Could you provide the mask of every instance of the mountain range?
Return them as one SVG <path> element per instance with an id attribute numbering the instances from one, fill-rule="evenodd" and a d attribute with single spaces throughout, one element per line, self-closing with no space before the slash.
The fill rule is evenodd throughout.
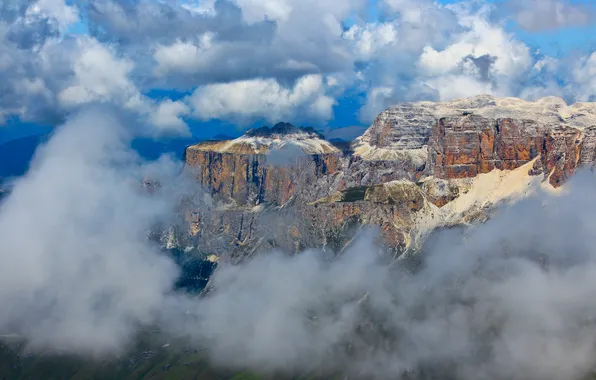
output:
<path id="1" fill-rule="evenodd" d="M 219 255 L 241 256 L 246 253 L 277 247 L 296 252 L 308 247 L 342 248 L 360 225 L 379 226 L 386 246 L 399 253 L 415 251 L 431 231 L 439 227 L 454 226 L 488 219 L 491 209 L 503 202 L 520 198 L 539 188 L 555 193 L 581 167 L 592 167 L 596 159 L 596 104 L 580 103 L 569 106 L 560 98 L 550 97 L 531 102 L 515 98 L 499 98 L 486 95 L 440 103 L 426 102 L 396 104 L 382 112 L 368 129 L 350 144 L 331 142 L 315 131 L 283 123 L 250 131 L 237 139 L 201 142 L 186 149 L 186 171 L 192 174 L 211 197 L 214 206 L 210 208 L 187 206 L 186 226 L 171 233 L 167 238 L 172 245 Z"/>

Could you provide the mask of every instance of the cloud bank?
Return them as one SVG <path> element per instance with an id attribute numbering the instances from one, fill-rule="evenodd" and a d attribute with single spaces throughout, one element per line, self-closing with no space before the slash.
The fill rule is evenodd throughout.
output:
<path id="1" fill-rule="evenodd" d="M 367 124 L 385 107 L 400 100 L 445 100 L 484 93 L 529 98 L 557 94 L 570 102 L 590 100 L 595 87 L 584 79 L 589 75 L 592 50 L 552 58 L 526 43 L 514 28 L 526 29 L 532 33 L 569 28 L 588 28 L 594 24 L 595 9 L 590 3 L 564 0 L 518 1 L 497 6 L 486 1 L 463 0 L 446 4 L 429 0 L 379 0 L 372 17 L 369 1 L 303 0 L 265 1 L 219 0 L 170 1 L 156 0 L 67 2 L 63 0 L 11 0 L 0 5 L 0 124 L 15 117 L 24 120 L 57 125 L 83 105 L 98 101 L 135 112 L 146 125 L 146 134 L 188 134 L 188 123 L 220 120 L 245 125 L 260 119 L 275 123 L 281 118 L 300 123 L 326 124 L 342 114 L 335 107 L 342 99 L 355 98 L 361 123 Z M 167 98 L 170 91 L 177 91 L 189 96 Z M 167 95 L 156 97 L 155 90 Z"/>
<path id="2" fill-rule="evenodd" d="M 276 252 L 258 257 L 243 265 L 220 268 L 215 277 L 213 294 L 199 303 L 187 306 L 197 317 L 182 330 L 207 346 L 217 364 L 275 370 L 343 369 L 357 377 L 396 378 L 407 372 L 413 378 L 435 375 L 444 378 L 473 379 L 575 379 L 586 375 L 594 367 L 596 355 L 596 310 L 590 301 L 595 294 L 596 254 L 594 247 L 594 176 L 586 173 L 572 182 L 568 193 L 558 197 L 542 193 L 505 209 L 485 224 L 466 229 L 446 230 L 436 234 L 421 254 L 422 263 L 413 267 L 405 260 L 390 265 L 374 242 L 374 234 L 363 234 L 338 259 L 321 252 L 310 251 L 291 257 Z"/>
<path id="3" fill-rule="evenodd" d="M 178 271 L 177 267 L 146 239 L 150 225 L 173 214 L 179 194 L 171 188 L 167 195 L 159 192 L 149 196 L 139 182 L 145 178 L 170 179 L 178 172 L 176 163 L 166 158 L 151 164 L 143 164 L 127 147 L 127 130 L 103 108 L 83 112 L 59 128 L 49 142 L 40 148 L 28 174 L 14 183 L 13 191 L 3 201 L 0 208 L 0 303 L 0 333 L 14 333 L 25 336 L 33 347 L 57 346 L 69 351 L 97 354 L 120 349 L 126 345 L 137 326 L 150 323 L 164 302 Z"/>

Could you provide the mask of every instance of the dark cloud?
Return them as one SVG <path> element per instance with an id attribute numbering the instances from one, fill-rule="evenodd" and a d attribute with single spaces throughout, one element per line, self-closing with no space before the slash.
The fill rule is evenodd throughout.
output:
<path id="1" fill-rule="evenodd" d="M 56 24 L 46 17 L 40 20 L 35 22 L 33 27 L 30 25 L 24 25 L 20 23 L 12 25 L 6 37 L 11 41 L 17 44 L 18 47 L 22 49 L 29 49 L 43 44 L 49 38 L 54 38 L 58 36 L 59 32 Z"/>
<path id="2" fill-rule="evenodd" d="M 233 2 L 225 0 L 216 0 L 213 13 L 200 13 L 174 3 L 140 0 L 122 3 L 110 0 L 94 0 L 88 3 L 87 12 L 91 34 L 101 40 L 116 43 L 122 53 L 140 63 L 136 74 L 145 86 L 167 88 L 192 88 L 206 83 L 234 81 L 262 77 L 272 77 L 286 85 L 304 75 L 312 73 L 325 73 L 349 70 L 352 64 L 347 50 L 342 50 L 341 30 L 331 34 L 323 19 L 327 15 L 308 14 L 302 6 L 297 7 L 289 20 L 264 20 L 247 23 L 243 10 Z M 197 54 L 178 54 L 177 63 L 170 65 L 162 63 L 160 73 L 155 77 L 151 76 L 160 66 L 160 56 L 156 57 L 154 53 L 162 47 L 162 52 L 175 43 L 183 44 L 186 50 L 200 49 Z M 209 37 L 209 46 L 201 50 L 201 39 L 207 33 Z"/>
<path id="3" fill-rule="evenodd" d="M 10 23 L 14 22 L 17 18 L 23 16 L 30 5 L 34 3 L 34 0 L 4 0 L 0 5 L 0 20 L 5 22 Z"/>
<path id="4" fill-rule="evenodd" d="M 263 21 L 250 25 L 243 22 L 241 9 L 230 1 L 220 0 L 215 2 L 214 14 L 208 14 L 195 12 L 183 7 L 178 3 L 161 2 L 146 0 L 137 0 L 124 2 L 109 0 L 92 0 L 88 2 L 86 10 L 91 34 L 102 40 L 116 42 L 121 45 L 144 43 L 170 43 L 178 40 L 193 41 L 200 35 L 206 32 L 213 32 L 218 34 L 218 38 L 223 41 L 242 41 L 269 40 L 275 30 L 275 23 L 271 21 Z"/>
<path id="5" fill-rule="evenodd" d="M 464 64 L 469 62 L 473 64 L 477 70 L 479 78 L 484 81 L 488 81 L 491 80 L 491 70 L 493 65 L 497 61 L 498 57 L 493 56 L 486 54 L 481 56 L 477 57 L 470 55 L 464 58 L 463 63 Z"/>

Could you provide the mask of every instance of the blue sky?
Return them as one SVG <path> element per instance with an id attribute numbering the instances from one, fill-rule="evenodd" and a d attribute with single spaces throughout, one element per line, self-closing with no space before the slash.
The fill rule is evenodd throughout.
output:
<path id="1" fill-rule="evenodd" d="M 141 126 L 142 133 L 160 138 L 193 135 L 202 138 L 219 134 L 238 135 L 248 127 L 284 121 L 324 128 L 369 124 L 377 113 L 395 102 L 419 100 L 444 100 L 487 93 L 499 96 L 517 96 L 531 100 L 548 95 L 562 96 L 569 102 L 591 100 L 596 92 L 596 22 L 596 3 L 586 0 L 262 0 L 133 0 L 126 2 L 111 0 L 51 0 L 23 2 L 23 7 L 0 6 L 0 53 L 14 58 L 0 68 L 6 79 L 0 99 L 0 140 L 46 130 L 91 103 L 107 103 L 134 117 Z"/>

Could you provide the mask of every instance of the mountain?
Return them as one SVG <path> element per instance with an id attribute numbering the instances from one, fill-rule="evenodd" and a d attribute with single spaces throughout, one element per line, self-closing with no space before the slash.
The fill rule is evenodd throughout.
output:
<path id="1" fill-rule="evenodd" d="M 189 147 L 186 152 L 186 167 L 207 190 L 215 203 L 207 212 L 203 207 L 187 206 L 187 229 L 177 237 L 183 246 L 235 257 L 258 250 L 279 246 L 295 251 L 308 247 L 341 247 L 350 240 L 354 230 L 363 224 L 381 227 L 384 242 L 392 249 L 401 252 L 416 249 L 427 234 L 436 227 L 451 226 L 487 218 L 492 207 L 509 199 L 523 196 L 539 186 L 554 192 L 581 166 L 592 166 L 596 158 L 596 103 L 579 103 L 569 106 L 560 98 L 550 97 L 531 102 L 513 98 L 499 98 L 485 95 L 442 103 L 426 102 L 396 104 L 382 112 L 370 127 L 345 150 L 325 140 L 321 134 L 285 123 L 250 131 L 239 138 L 227 141 L 205 142 Z M 279 163 L 280 151 L 284 151 L 285 162 Z"/>
<path id="2" fill-rule="evenodd" d="M 192 137 L 190 138 L 153 139 L 151 138 L 136 138 L 131 143 L 131 147 L 143 158 L 147 160 L 155 160 L 164 154 L 171 154 L 182 161 L 186 147 L 195 144 L 200 140 Z"/>

